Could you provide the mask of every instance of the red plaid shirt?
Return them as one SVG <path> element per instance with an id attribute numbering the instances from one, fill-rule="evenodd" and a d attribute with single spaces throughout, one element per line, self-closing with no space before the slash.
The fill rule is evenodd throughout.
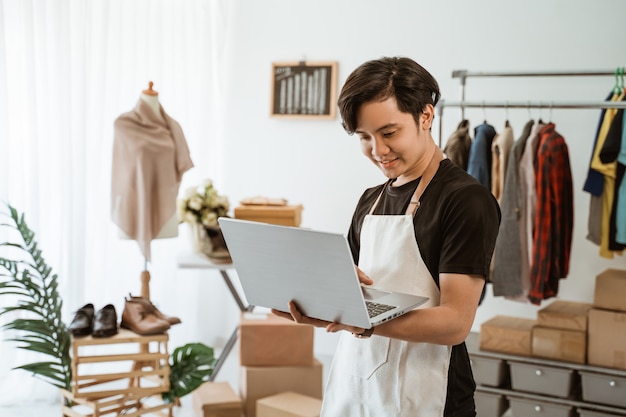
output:
<path id="1" fill-rule="evenodd" d="M 534 224 L 530 279 L 531 286 L 528 297 L 531 303 L 539 305 L 541 301 L 557 295 L 560 278 L 565 278 L 568 274 L 573 228 L 573 188 L 568 149 L 564 139 L 555 129 L 555 124 L 549 123 L 539 133 L 539 143 L 535 161 L 536 185 L 537 198 L 536 203 L 536 214 Z"/>

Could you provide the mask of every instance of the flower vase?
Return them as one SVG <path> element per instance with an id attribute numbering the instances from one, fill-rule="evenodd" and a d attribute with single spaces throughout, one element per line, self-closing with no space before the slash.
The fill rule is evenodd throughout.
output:
<path id="1" fill-rule="evenodd" d="M 200 224 L 195 223 L 190 224 L 191 228 L 192 245 L 194 252 L 204 254 L 212 261 L 218 263 L 229 263 L 232 261 L 224 240 L 223 235 L 219 226 L 212 226 L 206 227 Z"/>
<path id="2" fill-rule="evenodd" d="M 211 244 L 206 232 L 206 230 L 203 225 L 195 223 L 189 223 L 190 227 L 190 231 L 192 247 L 195 253 L 200 253 L 204 254 L 211 251 Z"/>
<path id="3" fill-rule="evenodd" d="M 211 244 L 211 248 L 210 253 L 205 253 L 213 262 L 220 263 L 228 263 L 233 262 L 228 251 L 224 237 L 220 227 L 218 226 L 210 226 L 205 228 L 206 233 Z"/>

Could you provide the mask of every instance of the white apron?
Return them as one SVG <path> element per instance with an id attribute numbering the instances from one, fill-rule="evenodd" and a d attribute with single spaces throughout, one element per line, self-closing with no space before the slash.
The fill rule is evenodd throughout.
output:
<path id="1" fill-rule="evenodd" d="M 390 416 L 439 417 L 443 416 L 446 397 L 451 347 L 426 343 L 415 343 L 374 335 L 367 339 L 358 339 L 345 331 L 339 342 L 329 373 L 321 415 L 323 417 L 377 417 Z M 369 277 L 373 278 L 375 287 L 427 296 L 431 299 L 419 308 L 433 307 L 439 304 L 440 292 L 422 258 L 414 234 L 412 203 L 404 215 L 372 215 L 378 199 L 369 214 L 365 217 L 361 233 L 361 245 L 359 266 Z M 412 200 L 419 202 L 421 193 L 419 185 Z"/>

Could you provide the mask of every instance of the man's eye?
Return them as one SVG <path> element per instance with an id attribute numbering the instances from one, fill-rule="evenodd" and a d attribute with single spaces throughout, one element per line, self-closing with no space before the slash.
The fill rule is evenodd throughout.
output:
<path id="1" fill-rule="evenodd" d="M 384 132 L 383 135 L 384 137 L 388 138 L 393 136 L 396 132 L 397 131 L 393 131 L 389 132 Z"/>
<path id="2" fill-rule="evenodd" d="M 369 137 L 367 136 L 359 136 L 360 140 L 363 141 L 368 141 L 369 139 Z"/>

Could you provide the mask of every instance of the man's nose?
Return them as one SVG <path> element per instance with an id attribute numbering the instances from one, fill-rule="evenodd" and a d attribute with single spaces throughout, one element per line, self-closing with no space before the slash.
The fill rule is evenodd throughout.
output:
<path id="1" fill-rule="evenodd" d="M 384 141 L 380 138 L 374 138 L 371 143 L 372 143 L 372 148 L 371 152 L 373 156 L 377 157 L 381 157 L 385 155 L 389 152 L 389 148 Z"/>

